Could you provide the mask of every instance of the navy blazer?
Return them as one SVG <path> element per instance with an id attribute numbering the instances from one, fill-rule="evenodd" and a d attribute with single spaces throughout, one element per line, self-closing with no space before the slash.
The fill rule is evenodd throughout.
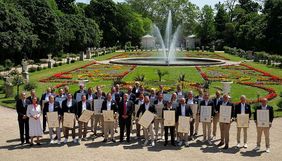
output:
<path id="1" fill-rule="evenodd" d="M 59 102 L 56 102 L 55 100 L 54 105 L 54 111 L 52 112 L 58 112 L 58 115 L 62 116 L 63 114 L 62 108 L 60 108 L 60 106 Z M 47 102 L 44 104 L 43 115 L 45 117 L 49 111 L 49 107 L 48 109 L 49 105 L 49 102 Z"/>
<path id="2" fill-rule="evenodd" d="M 185 104 L 185 116 L 190 117 L 188 116 L 193 116 L 193 114 L 191 108 L 188 108 L 190 107 Z M 181 104 L 179 104 L 176 109 L 176 122 L 178 122 L 179 116 L 182 116 L 181 111 Z"/>
<path id="3" fill-rule="evenodd" d="M 220 97 L 217 103 L 217 98 L 213 98 L 212 100 L 214 104 L 214 108 L 215 112 L 219 113 L 217 112 L 219 112 L 219 108 L 218 104 L 222 101 L 222 97 Z"/>
<path id="4" fill-rule="evenodd" d="M 134 103 L 132 101 L 128 100 L 127 103 L 127 105 L 126 110 L 127 108 L 126 115 L 129 116 L 127 117 L 131 119 L 131 118 L 134 108 Z M 120 118 L 121 120 L 123 113 L 124 115 L 124 101 L 120 101 L 118 104 L 119 119 Z"/>
<path id="5" fill-rule="evenodd" d="M 269 110 L 269 122 L 271 122 L 271 124 L 274 118 L 274 114 L 273 107 L 268 105 L 267 106 L 267 110 Z M 261 110 L 262 108 L 261 104 L 260 106 L 258 106 L 255 110 L 254 119 L 256 122 L 257 118 L 257 110 Z"/>
<path id="6" fill-rule="evenodd" d="M 140 115 L 141 112 L 143 116 L 143 114 L 144 114 L 146 110 L 145 106 L 145 102 L 144 104 L 142 104 L 137 112 L 137 117 L 141 116 Z M 155 114 L 156 112 L 155 106 L 153 104 L 149 104 L 149 109 L 148 110 L 153 113 Z"/>
<path id="7" fill-rule="evenodd" d="M 81 116 L 82 112 L 82 101 L 81 101 L 77 103 L 77 109 L 76 114 L 79 118 Z M 87 110 L 91 110 L 91 106 L 89 102 L 86 101 L 86 108 Z"/>
<path id="8" fill-rule="evenodd" d="M 237 114 L 241 114 L 241 103 L 240 103 L 236 105 L 235 108 L 235 118 L 237 118 Z M 251 115 L 251 109 L 250 105 L 245 103 L 245 114 L 249 114 L 249 118 L 251 118 L 252 113 Z"/>
<path id="9" fill-rule="evenodd" d="M 29 100 L 27 99 L 26 98 L 25 105 L 23 103 L 22 99 L 18 99 L 20 100 L 17 100 L 16 104 L 16 108 L 18 115 L 18 120 L 22 120 L 22 118 L 25 114 L 26 115 L 27 106 L 30 104 L 31 104 Z"/>
<path id="10" fill-rule="evenodd" d="M 62 113 L 63 111 L 62 115 L 64 115 L 65 111 L 67 113 L 74 113 L 75 114 L 77 110 L 77 104 L 76 100 L 72 99 L 72 106 L 69 108 L 67 105 L 67 99 L 63 101 L 62 104 Z"/>
<path id="11" fill-rule="evenodd" d="M 117 105 L 115 101 L 113 100 L 111 100 L 111 110 L 114 110 L 112 111 L 117 112 Z M 104 100 L 102 104 L 101 111 L 102 112 L 104 111 L 102 110 L 107 110 L 107 100 Z"/>

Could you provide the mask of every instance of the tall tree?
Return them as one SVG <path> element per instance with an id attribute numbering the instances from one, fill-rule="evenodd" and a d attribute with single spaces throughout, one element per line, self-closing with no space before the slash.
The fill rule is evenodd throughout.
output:
<path id="1" fill-rule="evenodd" d="M 213 10 L 211 6 L 206 5 L 202 8 L 199 20 L 198 33 L 198 34 L 201 39 L 201 43 L 204 45 L 209 45 L 214 41 L 216 32 L 215 29 L 215 25 L 214 14 Z"/>
<path id="2" fill-rule="evenodd" d="M 56 0 L 57 6 L 58 4 L 58 9 L 65 13 L 69 14 L 73 14 L 76 13 L 76 9 L 75 0 Z"/>
<path id="3" fill-rule="evenodd" d="M 217 39 L 224 39 L 224 37 L 223 33 L 225 29 L 225 25 L 228 21 L 228 15 L 225 8 L 224 4 L 223 4 L 219 2 L 216 6 L 217 14 L 216 12 L 215 21 L 216 35 Z"/>
<path id="4" fill-rule="evenodd" d="M 282 43 L 282 1 L 280 0 L 266 0 L 264 10 L 265 15 L 266 13 L 267 25 L 265 32 L 267 44 L 267 50 L 272 52 L 275 53 L 282 55 L 281 49 Z"/>

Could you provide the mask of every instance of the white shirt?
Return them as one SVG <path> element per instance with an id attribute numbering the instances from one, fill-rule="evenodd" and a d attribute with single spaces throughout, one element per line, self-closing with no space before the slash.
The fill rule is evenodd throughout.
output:
<path id="1" fill-rule="evenodd" d="M 50 93 L 46 93 L 45 97 L 45 101 L 49 101 L 49 96 L 52 94 Z"/>
<path id="2" fill-rule="evenodd" d="M 245 114 L 245 103 L 241 103 L 241 114 Z"/>
<path id="3" fill-rule="evenodd" d="M 228 102 L 223 102 L 222 105 L 226 106 Z"/>
<path id="4" fill-rule="evenodd" d="M 142 105 L 144 102 L 144 100 L 139 100 L 138 103 L 138 105 Z"/>
<path id="5" fill-rule="evenodd" d="M 203 100 L 203 98 L 204 97 L 200 96 L 199 95 L 198 100 Z"/>
<path id="6" fill-rule="evenodd" d="M 194 104 L 193 99 L 192 97 L 192 99 L 188 99 L 187 104 Z"/>
<path id="7" fill-rule="evenodd" d="M 149 104 L 145 104 L 145 109 L 148 110 L 149 110 L 149 108 L 150 104 L 148 103 Z"/>
<path id="8" fill-rule="evenodd" d="M 67 107 L 71 107 L 72 105 L 72 100 L 68 100 L 67 103 Z"/>
<path id="9" fill-rule="evenodd" d="M 54 110 L 54 103 L 49 103 L 49 104 L 48 108 L 49 112 L 53 112 Z"/>
<path id="10" fill-rule="evenodd" d="M 86 101 L 84 102 L 82 102 L 82 111 L 86 110 Z"/>
<path id="11" fill-rule="evenodd" d="M 93 97 L 91 93 L 89 96 L 88 94 L 88 100 L 92 101 L 93 99 Z"/>
<path id="12" fill-rule="evenodd" d="M 183 95 L 182 92 L 182 91 L 178 92 L 177 91 L 177 95 Z"/>
<path id="13" fill-rule="evenodd" d="M 113 93 L 112 96 L 112 100 L 115 100 L 115 94 L 117 93 Z"/>
<path id="14" fill-rule="evenodd" d="M 267 104 L 266 106 L 262 106 L 262 110 L 267 110 Z"/>
<path id="15" fill-rule="evenodd" d="M 185 116 L 186 112 L 186 106 L 185 105 L 181 105 L 181 115 L 184 116 Z"/>
<path id="16" fill-rule="evenodd" d="M 205 100 L 205 106 L 209 105 L 208 104 L 208 100 Z"/>
<path id="17" fill-rule="evenodd" d="M 163 101 L 159 101 L 158 99 L 158 105 L 163 104 Z"/>
<path id="18" fill-rule="evenodd" d="M 108 111 L 111 110 L 111 101 L 107 101 L 107 109 Z"/>

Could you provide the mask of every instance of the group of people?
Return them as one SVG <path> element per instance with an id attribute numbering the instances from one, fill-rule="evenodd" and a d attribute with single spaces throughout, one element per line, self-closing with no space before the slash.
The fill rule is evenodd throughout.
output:
<path id="1" fill-rule="evenodd" d="M 227 93 L 222 95 L 220 91 L 216 91 L 215 97 L 211 98 L 208 92 L 199 88 L 199 94 L 195 97 L 192 91 L 184 93 L 180 85 L 177 86 L 177 90 L 169 96 L 171 98 L 164 98 L 168 92 L 164 90 L 164 86 L 160 84 L 158 92 L 154 89 L 148 92 L 144 88 L 138 81 L 134 86 L 128 86 L 126 91 L 120 91 L 120 85 L 117 84 L 111 88 L 109 93 L 103 92 L 100 86 L 86 90 L 84 85 L 80 83 L 79 90 L 71 94 L 68 85 L 58 90 L 58 94 L 51 88 L 47 88 L 46 93 L 44 93 L 40 99 L 36 96 L 35 90 L 31 90 L 29 98 L 25 92 L 22 92 L 20 98 L 16 104 L 20 134 L 21 144 L 26 143 L 33 147 L 34 143 L 34 138 L 36 138 L 36 144 L 40 145 L 40 138 L 46 130 L 48 122 L 47 117 L 47 112 L 57 112 L 60 127 L 56 128 L 49 128 L 50 144 L 54 144 L 56 139 L 58 144 L 61 144 L 61 128 L 64 135 L 64 143 L 68 143 L 69 131 L 71 130 L 74 144 L 88 139 L 86 138 L 89 128 L 93 133 L 92 139 L 98 136 L 98 126 L 102 127 L 101 133 L 104 138 L 103 142 L 116 142 L 114 136 L 120 126 L 120 142 L 124 142 L 125 137 L 127 142 L 131 142 L 130 136 L 136 127 L 136 138 L 140 139 L 144 138 L 144 147 L 150 142 L 151 146 L 155 146 L 157 140 L 164 139 L 164 146 L 168 146 L 168 136 L 170 135 L 171 146 L 189 146 L 189 140 L 194 140 L 198 136 L 199 126 L 200 122 L 202 123 L 203 134 L 203 138 L 202 142 L 211 145 L 212 141 L 216 139 L 218 126 L 220 130 L 220 142 L 216 145 L 219 147 L 223 146 L 223 149 L 229 149 L 229 133 L 231 123 L 236 120 L 238 114 L 248 114 L 250 119 L 252 115 L 251 107 L 246 101 L 246 96 L 242 95 L 238 104 L 234 104 L 230 101 L 230 97 Z M 270 152 L 269 130 L 274 117 L 273 108 L 267 104 L 268 100 L 263 97 L 259 106 L 255 109 L 254 116 L 255 123 L 257 119 L 257 110 L 269 110 L 269 121 L 270 125 L 267 127 L 257 127 L 257 147 L 254 149 L 259 151 L 261 142 L 262 132 L 265 136 L 266 148 L 266 152 Z M 164 126 L 164 116 L 158 117 L 156 116 L 149 126 L 145 128 L 138 123 L 143 114 L 147 111 L 157 114 L 156 105 L 163 107 L 162 111 L 171 110 L 175 111 L 175 126 Z M 247 149 L 247 139 L 248 127 L 237 127 L 237 148 L 241 148 L 241 131 L 243 131 L 243 147 Z M 188 123 L 191 129 L 184 133 L 178 131 L 178 121 L 180 116 L 191 117 Z M 230 122 L 224 123 L 219 121 L 220 113 L 220 109 L 228 106 L 232 106 Z M 211 122 L 202 122 L 200 120 L 201 106 L 207 106 L 211 107 Z M 68 128 L 63 126 L 65 113 L 73 113 L 75 117 L 73 128 Z M 90 126 L 86 123 L 78 121 L 84 110 L 95 111 L 90 120 Z M 104 121 L 102 113 L 105 111 L 113 111 L 113 121 Z M 95 108 L 94 100 L 101 100 L 101 108 Z M 191 106 L 196 104 L 198 108 L 194 112 Z M 76 125 L 78 125 L 78 138 L 76 138 Z M 143 137 L 141 134 L 141 129 L 143 129 Z M 41 127 L 41 116 L 43 122 Z"/>

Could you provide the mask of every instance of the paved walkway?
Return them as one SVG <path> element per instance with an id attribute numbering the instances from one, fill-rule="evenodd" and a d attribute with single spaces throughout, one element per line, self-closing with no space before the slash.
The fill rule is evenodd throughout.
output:
<path id="1" fill-rule="evenodd" d="M 183 160 L 204 161 L 215 161 L 222 160 L 226 161 L 231 160 L 245 160 L 249 161 L 253 160 L 276 161 L 282 160 L 282 155 L 281 151 L 282 147 L 282 119 L 275 119 L 271 131 L 271 153 L 264 153 L 265 148 L 262 145 L 262 150 L 258 152 L 251 150 L 255 147 L 256 137 L 256 133 L 254 124 L 252 121 L 249 131 L 249 149 L 235 149 L 236 141 L 236 128 L 233 122 L 231 129 L 230 143 L 231 149 L 224 151 L 214 146 L 208 146 L 204 145 L 198 141 L 194 141 L 191 143 L 189 148 L 181 148 L 168 146 L 164 148 L 162 140 L 158 142 L 155 147 L 142 147 L 141 143 L 137 144 L 135 140 L 132 140 L 132 144 L 108 143 L 102 143 L 102 138 L 97 138 L 93 143 L 92 140 L 83 142 L 79 145 L 75 145 L 71 143 L 59 145 L 49 145 L 49 137 L 46 133 L 42 138 L 43 145 L 30 148 L 29 146 L 19 147 L 19 134 L 16 111 L 11 109 L 0 107 L 0 161 L 30 161 L 34 160 L 47 161 L 62 161 L 77 160 L 81 161 L 86 160 L 97 160 L 101 161 L 104 160 L 109 161 L 111 160 L 120 161 L 118 160 L 127 161 L 151 160 L 150 161 L 156 160 L 160 161 L 164 160 L 173 161 Z M 202 136 L 197 139 L 202 139 Z M 264 140 L 261 144 L 264 145 Z"/>

